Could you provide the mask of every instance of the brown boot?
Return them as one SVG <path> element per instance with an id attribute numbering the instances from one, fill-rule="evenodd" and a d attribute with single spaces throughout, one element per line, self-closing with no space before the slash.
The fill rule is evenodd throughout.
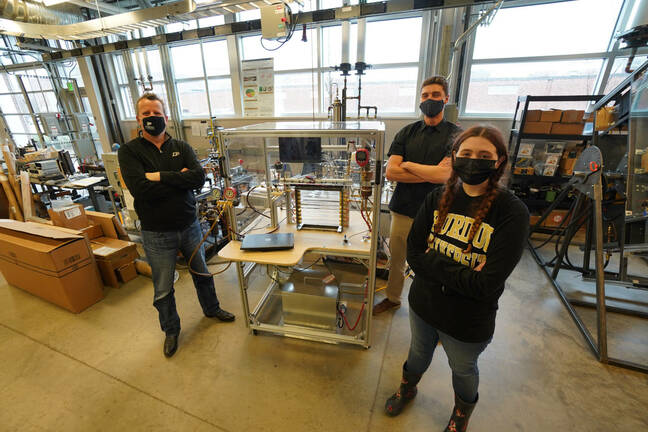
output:
<path id="1" fill-rule="evenodd" d="M 467 403 L 463 401 L 455 394 L 455 404 L 452 415 L 444 432 L 466 432 L 469 420 L 469 419 L 476 405 L 478 398 L 472 403 Z"/>
<path id="2" fill-rule="evenodd" d="M 385 411 L 388 416 L 396 416 L 401 413 L 405 405 L 415 397 L 417 393 L 417 383 L 421 380 L 421 375 L 411 374 L 406 368 L 406 362 L 403 366 L 403 371 L 402 380 L 398 391 L 387 400 L 385 406 Z"/>
<path id="3" fill-rule="evenodd" d="M 400 307 L 400 303 L 396 303 L 391 301 L 387 298 L 386 298 L 380 302 L 373 307 L 373 315 L 379 314 L 386 311 L 396 308 Z"/>

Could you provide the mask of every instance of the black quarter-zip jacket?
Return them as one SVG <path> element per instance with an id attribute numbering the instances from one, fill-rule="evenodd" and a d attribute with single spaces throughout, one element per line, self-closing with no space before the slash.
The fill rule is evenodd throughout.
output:
<path id="1" fill-rule="evenodd" d="M 121 146 L 117 152 L 122 176 L 127 188 L 133 196 L 135 209 L 141 222 L 142 229 L 149 231 L 169 231 L 182 230 L 192 224 L 196 217 L 196 202 L 193 190 L 202 187 L 205 181 L 205 175 L 192 148 L 185 142 L 174 139 L 169 136 L 159 149 L 151 142 L 140 136 Z M 145 174 L 150 172 L 160 172 L 160 182 L 147 180 Z M 186 167 L 188 171 L 180 172 Z"/>

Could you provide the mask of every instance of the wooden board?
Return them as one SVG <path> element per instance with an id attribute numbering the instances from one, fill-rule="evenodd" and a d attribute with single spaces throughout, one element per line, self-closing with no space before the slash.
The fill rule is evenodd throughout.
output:
<path id="1" fill-rule="evenodd" d="M 370 255 L 371 240 L 363 241 L 363 237 L 369 234 L 368 229 L 358 212 L 352 211 L 350 215 L 350 226 L 341 233 L 333 231 L 304 229 L 298 231 L 295 224 L 282 223 L 276 233 L 294 233 L 295 247 L 289 250 L 260 252 L 244 251 L 240 249 L 241 241 L 232 241 L 219 251 L 218 256 L 224 259 L 232 261 L 251 262 L 284 266 L 293 266 L 299 263 L 305 253 L 312 251 L 325 253 L 333 255 L 338 254 L 348 255 L 355 254 L 368 259 Z M 250 231 L 250 234 L 262 234 L 270 231 L 269 228 Z M 286 213 L 280 212 L 279 220 L 283 219 Z M 345 234 L 348 240 L 346 245 L 343 241 Z"/>

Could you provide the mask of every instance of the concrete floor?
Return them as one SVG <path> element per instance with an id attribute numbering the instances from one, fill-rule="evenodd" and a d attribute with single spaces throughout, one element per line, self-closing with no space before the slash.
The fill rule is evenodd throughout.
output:
<path id="1" fill-rule="evenodd" d="M 103 430 L 246 431 L 442 431 L 453 407 L 450 374 L 444 352 L 440 349 L 422 382 L 415 402 L 400 416 L 392 419 L 383 414 L 383 403 L 397 387 L 410 340 L 407 307 L 375 317 L 373 346 L 368 350 L 351 346 L 338 346 L 266 335 L 250 336 L 245 326 L 233 268 L 217 278 L 217 290 L 223 306 L 238 315 L 234 324 L 217 323 L 202 316 L 188 274 L 183 271 L 175 289 L 183 328 L 178 352 L 169 360 L 162 355 L 162 336 L 152 304 L 151 280 L 141 276 L 119 289 L 109 290 L 105 299 L 77 316 L 9 285 L 0 277 L 0 347 L 0 431 L 99 431 Z M 648 431 L 648 375 L 603 365 L 596 361 L 542 273 L 526 252 L 501 300 L 495 339 L 481 358 L 480 402 L 471 421 L 470 431 Z M 639 320 L 628 334 L 648 334 L 647 322 Z M 648 348 L 643 343 L 631 345 L 648 364 Z"/>

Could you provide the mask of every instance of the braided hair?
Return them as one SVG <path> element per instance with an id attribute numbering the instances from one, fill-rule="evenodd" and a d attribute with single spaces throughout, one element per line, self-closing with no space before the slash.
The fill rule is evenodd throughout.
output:
<path id="1" fill-rule="evenodd" d="M 489 126 L 474 126 L 465 131 L 457 137 L 452 147 L 452 157 L 453 161 L 462 143 L 467 139 L 473 137 L 482 137 L 488 140 L 496 149 L 498 160 L 502 160 L 499 166 L 492 176 L 488 180 L 488 185 L 485 193 L 474 214 L 474 221 L 469 232 L 466 249 L 461 252 L 468 253 L 472 250 L 472 242 L 484 219 L 488 214 L 499 191 L 498 184 L 504 173 L 508 164 L 508 154 L 504 139 L 501 133 L 496 128 Z M 433 232 L 435 236 L 439 234 L 445 223 L 451 206 L 454 200 L 457 191 L 459 187 L 459 178 L 457 173 L 453 170 L 449 179 L 445 185 L 444 190 L 439 203 L 438 216 L 433 227 Z"/>

